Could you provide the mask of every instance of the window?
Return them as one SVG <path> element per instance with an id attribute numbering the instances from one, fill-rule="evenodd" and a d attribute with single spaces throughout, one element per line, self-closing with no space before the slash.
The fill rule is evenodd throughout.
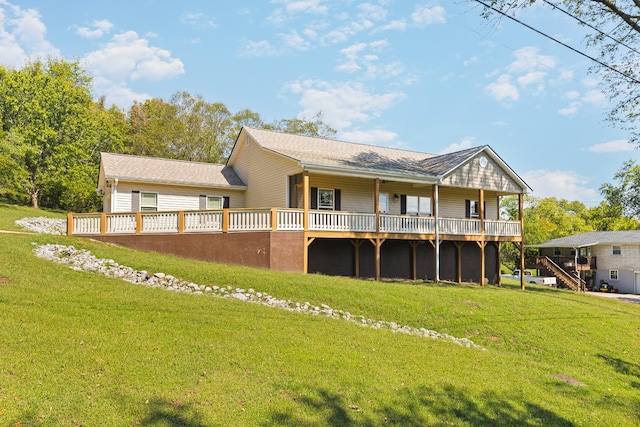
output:
<path id="1" fill-rule="evenodd" d="M 383 214 L 388 214 L 389 212 L 388 198 L 388 194 L 385 194 L 381 193 L 380 195 L 379 193 L 379 212 Z"/>
<path id="2" fill-rule="evenodd" d="M 561 250 L 558 248 L 554 248 L 554 256 L 560 256 L 561 254 Z"/>
<path id="3" fill-rule="evenodd" d="M 610 280 L 618 280 L 618 270 L 610 270 L 609 274 Z"/>
<path id="4" fill-rule="evenodd" d="M 334 189 L 318 189 L 318 209 L 323 209 L 332 210 L 334 207 Z"/>
<path id="5" fill-rule="evenodd" d="M 412 196 L 406 195 L 406 210 L 404 213 L 411 215 L 424 216 L 431 216 L 431 197 L 424 197 Z"/>
<path id="6" fill-rule="evenodd" d="M 612 246 L 612 255 L 621 255 L 621 246 Z"/>
<path id="7" fill-rule="evenodd" d="M 158 194 L 149 192 L 140 192 L 140 211 L 158 211 Z"/>
<path id="8" fill-rule="evenodd" d="M 206 207 L 207 210 L 218 210 L 223 208 L 223 197 L 219 196 L 207 196 Z"/>
<path id="9" fill-rule="evenodd" d="M 470 201 L 469 208 L 470 218 L 479 218 L 479 213 L 480 215 L 479 208 L 479 202 L 477 201 Z"/>

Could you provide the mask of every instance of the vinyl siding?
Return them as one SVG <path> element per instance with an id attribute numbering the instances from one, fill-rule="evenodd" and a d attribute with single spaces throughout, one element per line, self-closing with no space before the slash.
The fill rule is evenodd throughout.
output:
<path id="1" fill-rule="evenodd" d="M 470 200 L 479 201 L 479 191 L 477 190 L 448 187 L 439 187 L 439 216 L 451 218 L 465 218 L 466 212 L 466 200 Z M 496 192 L 484 191 L 484 199 L 486 203 L 486 207 L 485 218 L 495 220 L 499 219 L 499 198 Z"/>
<path id="2" fill-rule="evenodd" d="M 237 142 L 238 146 L 234 149 L 238 150 L 235 162 L 231 165 L 247 187 L 245 198 L 246 206 L 258 208 L 265 207 L 276 207 L 283 208 L 287 207 L 288 183 L 288 176 L 301 173 L 302 169 L 293 161 L 265 150 L 243 133 Z M 247 138 L 250 139 L 247 145 Z"/>
<path id="3" fill-rule="evenodd" d="M 447 177 L 443 180 L 442 185 L 446 186 L 481 189 L 482 188 L 499 192 L 519 193 L 523 190 L 518 187 L 517 183 L 506 174 L 493 160 L 486 156 L 488 163 L 486 167 L 480 167 L 480 158 L 484 156 L 481 154 L 455 170 Z"/>
<path id="4" fill-rule="evenodd" d="M 121 182 L 117 187 L 117 194 L 114 203 L 112 212 L 132 212 L 132 191 L 151 192 L 158 193 L 158 211 L 177 210 L 200 210 L 199 199 L 200 195 L 229 197 L 230 204 L 230 208 L 244 208 L 244 195 L 242 191 L 202 188 L 159 185 Z"/>

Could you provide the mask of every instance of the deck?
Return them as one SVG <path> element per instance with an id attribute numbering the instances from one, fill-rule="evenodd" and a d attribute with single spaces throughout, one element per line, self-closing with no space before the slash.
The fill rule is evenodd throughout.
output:
<path id="1" fill-rule="evenodd" d="M 232 209 L 197 211 L 153 211 L 145 212 L 68 214 L 67 230 L 69 235 L 175 234 L 190 233 L 227 233 L 261 231 L 304 231 L 312 234 L 335 233 L 336 237 L 342 235 L 370 234 L 415 237 L 435 234 L 464 237 L 507 238 L 521 239 L 522 233 L 520 221 L 440 218 L 417 216 L 362 213 L 334 211 L 310 210 L 306 219 L 304 210 L 294 209 L 266 208 L 268 209 Z"/>

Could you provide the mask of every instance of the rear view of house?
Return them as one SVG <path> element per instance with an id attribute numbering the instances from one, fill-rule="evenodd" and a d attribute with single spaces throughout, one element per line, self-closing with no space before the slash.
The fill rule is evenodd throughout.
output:
<path id="1" fill-rule="evenodd" d="M 292 271 L 375 278 L 381 277 L 498 283 L 500 275 L 500 241 L 522 245 L 522 195 L 529 190 L 528 186 L 488 145 L 443 155 L 439 155 L 261 130 L 245 127 L 241 131 L 225 166 L 103 153 L 97 189 L 104 194 L 104 212 L 100 214 L 77 214 L 70 217 L 70 232 L 81 235 L 92 235 L 124 245 L 202 259 Z M 500 197 L 517 194 L 520 198 L 520 218 L 516 222 L 499 219 Z"/>

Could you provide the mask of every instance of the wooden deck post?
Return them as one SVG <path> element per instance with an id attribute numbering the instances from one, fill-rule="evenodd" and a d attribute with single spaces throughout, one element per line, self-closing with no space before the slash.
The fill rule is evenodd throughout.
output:
<path id="1" fill-rule="evenodd" d="M 355 239 L 357 240 L 352 240 L 350 241 L 351 243 L 354 247 L 354 274 L 356 278 L 359 278 L 360 274 L 360 261 L 359 263 L 360 255 L 360 247 L 363 243 L 363 240 L 359 240 Z"/>
<path id="2" fill-rule="evenodd" d="M 277 231 L 278 225 L 278 209 L 276 208 L 271 208 L 271 228 L 273 232 Z"/>
<path id="3" fill-rule="evenodd" d="M 74 231 L 74 218 L 72 213 L 68 213 L 67 216 L 67 235 L 73 235 Z"/>
<path id="4" fill-rule="evenodd" d="M 303 173 L 303 188 L 302 201 L 304 213 L 303 218 L 303 228 L 305 232 L 309 232 L 309 215 L 310 197 L 309 174 L 306 170 Z"/>
<path id="5" fill-rule="evenodd" d="M 184 211 L 179 211 L 178 214 L 178 233 L 180 234 L 184 233 L 185 227 L 185 218 Z"/>
<path id="6" fill-rule="evenodd" d="M 227 208 L 223 208 L 222 229 L 222 233 L 227 233 L 229 230 L 229 224 L 230 220 L 229 209 Z"/>
<path id="7" fill-rule="evenodd" d="M 136 214 L 136 234 L 141 234 L 143 225 L 142 223 L 143 221 L 142 215 L 140 211 L 137 211 Z"/>
<path id="8" fill-rule="evenodd" d="M 481 281 L 480 286 L 484 286 L 486 272 L 485 271 L 485 254 L 486 242 L 482 241 L 481 242 L 477 242 L 481 252 Z"/>
<path id="9" fill-rule="evenodd" d="M 102 212 L 101 215 L 100 229 L 100 233 L 101 235 L 105 235 L 107 232 L 107 216 L 105 212 Z"/>

